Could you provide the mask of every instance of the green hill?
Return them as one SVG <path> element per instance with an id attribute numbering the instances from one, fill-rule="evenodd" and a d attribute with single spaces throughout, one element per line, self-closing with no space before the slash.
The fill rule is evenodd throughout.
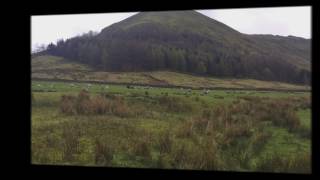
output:
<path id="1" fill-rule="evenodd" d="M 311 63 L 310 58 L 310 40 L 291 36 L 286 37 L 267 35 L 249 35 L 243 34 L 217 21 L 203 15 L 195 11 L 169 11 L 167 12 L 142 12 L 128 18 L 105 28 L 97 35 L 90 33 L 63 41 L 59 41 L 56 45 L 50 44 L 46 51 L 39 53 L 60 56 L 78 62 L 89 65 L 93 68 L 102 71 L 142 72 L 147 71 L 174 71 L 178 72 L 217 77 L 251 79 L 275 81 L 294 83 L 309 84 L 311 75 L 310 70 Z"/>

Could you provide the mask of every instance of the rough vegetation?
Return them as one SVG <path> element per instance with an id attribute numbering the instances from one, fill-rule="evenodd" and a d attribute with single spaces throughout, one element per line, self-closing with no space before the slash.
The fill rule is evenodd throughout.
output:
<path id="1" fill-rule="evenodd" d="M 311 169 L 310 130 L 310 98 L 307 93 L 301 93 L 293 96 L 289 93 L 279 92 L 256 92 L 254 96 L 246 93 L 215 91 L 201 97 L 201 91 L 192 90 L 190 97 L 179 89 L 148 89 L 129 89 L 125 86 L 111 87 L 106 91 L 94 85 L 89 90 L 82 90 L 64 83 L 55 84 L 56 92 L 48 92 L 50 85 L 39 82 L 33 85 L 33 90 L 44 90 L 39 92 L 33 91 L 32 112 L 32 162 L 36 164 L 63 164 L 97 166 L 160 168 L 243 171 L 284 172 L 295 173 L 310 173 Z M 225 98 L 214 98 L 217 96 Z"/>

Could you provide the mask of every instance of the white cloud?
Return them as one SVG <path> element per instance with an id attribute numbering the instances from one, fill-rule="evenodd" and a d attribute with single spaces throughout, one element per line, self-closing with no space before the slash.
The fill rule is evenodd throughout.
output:
<path id="1" fill-rule="evenodd" d="M 223 23 L 243 33 L 250 34 L 270 34 L 287 36 L 288 35 L 292 35 L 307 38 L 311 38 L 311 7 L 279 7 L 275 8 L 257 8 L 235 9 L 213 10 L 203 10 L 197 11 Z"/>
<path id="2" fill-rule="evenodd" d="M 32 43 L 33 48 L 38 44 L 48 44 L 51 42 L 55 42 L 59 39 L 63 38 L 64 39 L 76 36 L 87 32 L 91 30 L 100 32 L 103 28 L 112 24 L 120 21 L 135 14 L 136 13 L 104 13 L 102 14 L 89 14 L 67 15 L 53 15 L 33 16 L 31 17 L 32 39 Z"/>

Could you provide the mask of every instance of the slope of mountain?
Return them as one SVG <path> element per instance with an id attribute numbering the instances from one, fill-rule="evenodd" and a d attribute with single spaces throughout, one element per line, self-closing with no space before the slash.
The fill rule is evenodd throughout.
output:
<path id="1" fill-rule="evenodd" d="M 169 70 L 221 77 L 248 78 L 267 80 L 309 84 L 310 82 L 310 40 L 296 37 L 287 37 L 267 35 L 249 35 L 243 34 L 217 21 L 203 15 L 195 11 L 170 11 L 166 12 L 141 12 L 122 21 L 105 28 L 97 35 L 90 34 L 69 39 L 65 41 L 60 41 L 55 45 L 51 44 L 43 54 L 48 54 L 65 57 L 76 61 L 90 65 L 96 69 L 108 71 L 140 71 Z"/>
<path id="2" fill-rule="evenodd" d="M 173 87 L 177 86 L 181 87 L 196 88 L 232 89 L 253 90 L 267 90 L 265 89 L 280 91 L 309 91 L 311 86 L 291 84 L 282 82 L 269 81 L 265 81 L 250 79 L 219 78 L 205 76 L 207 77 L 174 72 L 164 71 L 154 71 L 132 72 L 106 72 L 93 69 L 89 66 L 68 60 L 60 57 L 50 56 L 39 56 L 32 58 L 31 62 L 32 72 L 31 78 L 34 80 L 68 81 L 79 82 L 113 83 L 124 84 L 147 85 L 154 86 Z"/>

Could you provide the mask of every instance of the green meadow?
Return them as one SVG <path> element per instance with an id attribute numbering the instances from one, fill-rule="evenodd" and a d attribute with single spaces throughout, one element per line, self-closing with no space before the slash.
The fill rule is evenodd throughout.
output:
<path id="1" fill-rule="evenodd" d="M 156 168 L 171 169 L 192 169 L 207 170 L 306 173 L 311 173 L 311 107 L 310 92 L 249 91 L 245 90 L 200 90 L 177 88 L 164 88 L 144 86 L 134 86 L 118 85 L 37 81 L 33 80 L 31 86 L 32 113 L 31 117 L 32 131 L 31 159 L 33 164 L 121 167 Z M 179 81 L 174 78 L 170 81 Z"/>

